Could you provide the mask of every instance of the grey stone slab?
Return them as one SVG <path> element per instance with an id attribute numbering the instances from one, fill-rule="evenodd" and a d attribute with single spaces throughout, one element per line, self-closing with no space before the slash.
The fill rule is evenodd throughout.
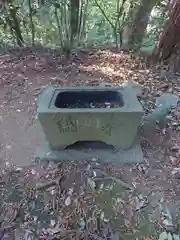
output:
<path id="1" fill-rule="evenodd" d="M 167 108 L 173 107 L 177 107 L 176 106 L 179 100 L 179 97 L 176 96 L 170 93 L 163 93 L 159 98 L 158 97 L 156 101 L 157 105 L 163 104 L 162 105 L 164 108 L 166 107 Z"/>
<path id="2" fill-rule="evenodd" d="M 48 143 L 45 139 L 41 142 L 40 146 L 37 150 L 36 156 L 35 159 L 37 163 L 43 161 L 53 161 L 57 162 L 64 161 L 70 161 L 74 160 L 75 161 L 88 160 L 93 158 L 97 158 L 105 162 L 118 162 L 130 164 L 139 163 L 143 163 L 144 161 L 143 154 L 138 137 L 137 137 L 132 147 L 127 150 L 123 151 L 124 150 L 118 151 L 108 150 L 102 149 L 88 149 L 90 150 L 85 149 L 77 150 L 69 150 L 53 151 L 50 147 Z"/>
<path id="3" fill-rule="evenodd" d="M 141 105 L 137 99 L 136 92 L 132 87 L 119 87 L 105 86 L 107 87 L 98 86 L 94 87 L 88 86 L 61 88 L 59 88 L 48 86 L 40 97 L 38 109 L 38 118 L 45 134 L 47 140 L 52 150 L 61 150 L 68 146 L 78 141 L 101 141 L 113 146 L 117 149 L 127 149 L 131 147 L 137 135 L 138 127 L 141 119 L 143 115 L 143 111 Z M 92 91 L 96 92 L 97 91 L 114 91 L 118 93 L 118 96 L 121 96 L 123 102 L 123 106 L 115 108 L 64 108 L 59 108 L 55 106 L 55 104 L 58 94 L 67 91 L 75 92 L 79 91 L 84 92 Z"/>
<path id="4" fill-rule="evenodd" d="M 152 113 L 151 113 L 144 117 L 144 128 L 150 129 L 150 125 L 151 127 L 155 126 L 156 122 L 159 122 L 160 124 L 160 125 L 164 126 L 166 121 L 166 117 L 169 113 L 172 107 L 176 107 L 178 103 L 179 99 L 178 97 L 170 93 L 163 93 L 161 96 L 156 99 L 156 102 L 157 106 Z"/>

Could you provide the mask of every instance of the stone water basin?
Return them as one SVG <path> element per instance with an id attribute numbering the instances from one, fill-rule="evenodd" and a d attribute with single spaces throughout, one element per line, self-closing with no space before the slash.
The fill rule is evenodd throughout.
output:
<path id="1" fill-rule="evenodd" d="M 141 119 L 143 115 L 143 111 L 134 91 L 133 88 L 127 86 L 123 87 L 119 87 L 105 86 L 107 87 L 97 86 L 59 87 L 48 86 L 39 98 L 38 117 L 46 138 L 46 140 L 52 150 L 62 150 L 78 142 L 101 142 L 118 149 L 124 150 L 130 148 L 136 139 L 138 127 Z"/>

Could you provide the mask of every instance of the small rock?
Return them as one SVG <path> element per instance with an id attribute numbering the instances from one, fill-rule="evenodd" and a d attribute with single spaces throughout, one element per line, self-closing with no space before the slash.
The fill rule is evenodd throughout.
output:
<path id="1" fill-rule="evenodd" d="M 166 123 L 167 119 L 166 117 L 170 114 L 169 113 L 172 108 L 172 107 L 176 107 L 178 102 L 178 97 L 170 93 L 164 93 L 159 97 L 157 98 L 156 103 L 157 107 L 155 108 L 153 112 L 144 117 L 144 121 L 145 123 L 147 122 L 156 123 L 158 121 L 163 127 Z"/>
<path id="2" fill-rule="evenodd" d="M 158 106 L 159 105 L 162 104 L 163 106 L 164 107 L 169 109 L 170 107 L 175 106 L 176 108 L 179 99 L 178 98 L 178 97 L 170 93 L 163 93 L 159 98 L 158 97 L 156 102 Z"/>

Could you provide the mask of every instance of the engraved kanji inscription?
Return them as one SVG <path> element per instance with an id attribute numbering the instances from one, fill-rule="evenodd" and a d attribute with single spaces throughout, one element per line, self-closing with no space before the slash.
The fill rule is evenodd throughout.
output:
<path id="1" fill-rule="evenodd" d="M 110 123 L 106 123 L 108 124 L 102 126 L 101 128 L 102 132 L 104 132 L 106 135 L 111 136 L 112 130 L 112 125 Z"/>
<path id="2" fill-rule="evenodd" d="M 60 133 L 65 134 L 63 133 L 76 132 L 78 131 L 78 128 L 77 121 L 72 119 L 71 117 L 64 117 L 60 119 L 57 124 L 59 129 Z"/>

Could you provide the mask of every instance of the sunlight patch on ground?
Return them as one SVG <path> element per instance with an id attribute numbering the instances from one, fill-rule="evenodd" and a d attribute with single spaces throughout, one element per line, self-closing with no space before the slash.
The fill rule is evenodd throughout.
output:
<path id="1" fill-rule="evenodd" d="M 129 76 L 133 74 L 133 71 L 119 67 L 119 68 L 120 69 L 116 70 L 112 67 L 110 65 L 108 66 L 91 65 L 90 65 L 88 66 L 80 66 L 80 70 L 81 69 L 86 72 L 92 72 L 94 71 L 102 73 L 102 74 L 114 77 L 116 77 L 122 81 L 123 82 L 127 82 L 129 78 Z"/>

